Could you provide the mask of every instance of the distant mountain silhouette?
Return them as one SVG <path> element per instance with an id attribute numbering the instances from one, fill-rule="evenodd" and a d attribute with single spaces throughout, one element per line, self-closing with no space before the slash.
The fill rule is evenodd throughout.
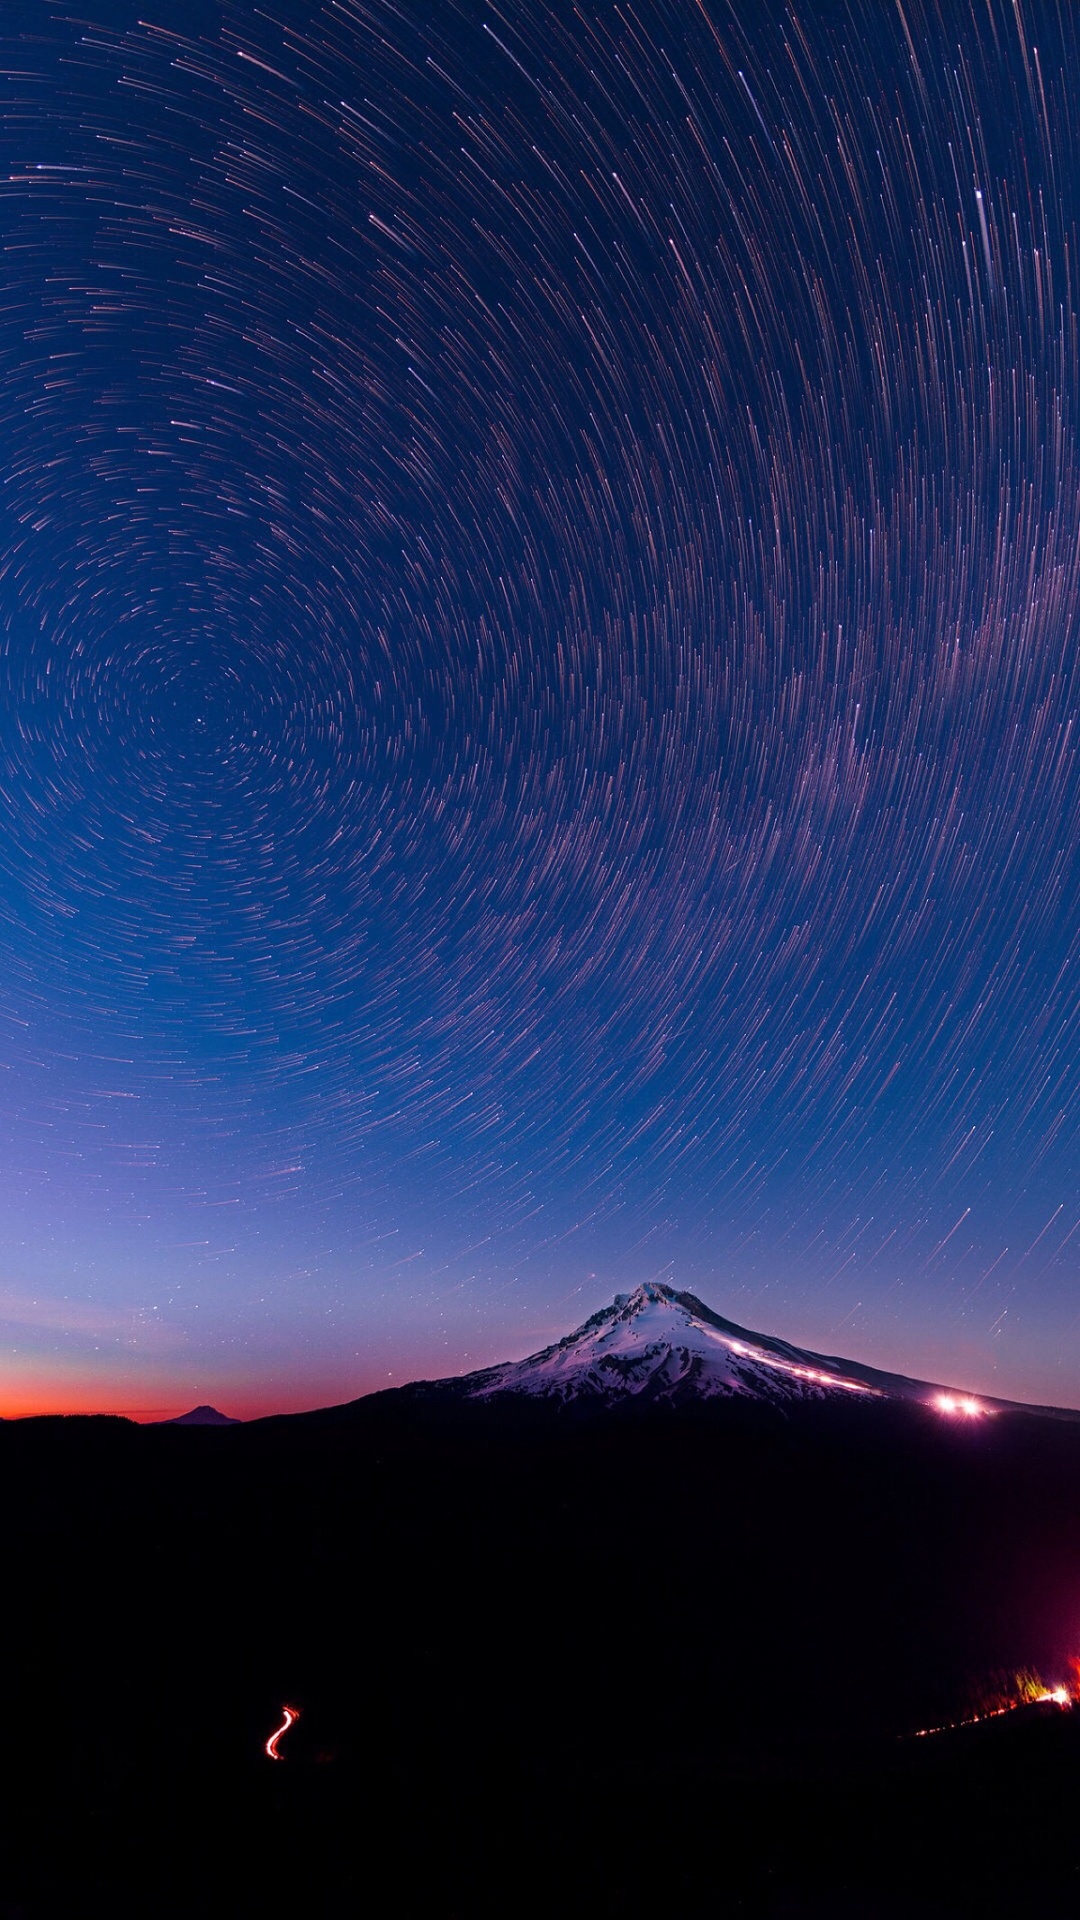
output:
<path id="1" fill-rule="evenodd" d="M 159 1424 L 194 1426 L 218 1426 L 241 1424 L 239 1420 L 226 1415 L 209 1405 L 203 1404 L 185 1413 Z"/>

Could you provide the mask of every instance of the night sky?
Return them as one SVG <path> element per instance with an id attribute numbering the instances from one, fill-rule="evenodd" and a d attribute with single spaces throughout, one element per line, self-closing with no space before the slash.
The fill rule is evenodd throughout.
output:
<path id="1" fill-rule="evenodd" d="M 0 22 L 0 1411 L 96 1406 L 165 1413 L 204 1398 L 241 1413 L 311 1405 L 532 1350 L 646 1277 L 669 1279 L 740 1322 L 826 1349 L 1012 1396 L 1080 1404 L 1080 19 L 1075 4 L 583 0 L 583 5 L 357 0 L 4 0 Z"/>

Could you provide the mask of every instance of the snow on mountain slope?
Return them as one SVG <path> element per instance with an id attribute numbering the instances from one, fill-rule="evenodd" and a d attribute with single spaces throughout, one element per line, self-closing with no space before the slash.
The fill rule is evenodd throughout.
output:
<path id="1" fill-rule="evenodd" d="M 777 1338 L 755 1334 L 721 1318 L 693 1295 L 650 1281 L 596 1313 L 574 1332 L 532 1356 L 434 1385 L 469 1400 L 483 1401 L 504 1395 L 521 1395 L 565 1402 L 583 1399 L 614 1403 L 632 1398 L 677 1402 L 721 1396 L 745 1396 L 782 1402 L 844 1398 L 869 1401 L 884 1398 L 910 1400 L 933 1406 L 942 1412 L 968 1416 L 995 1410 L 1009 1403 L 951 1394 L 943 1388 L 794 1347 Z"/>

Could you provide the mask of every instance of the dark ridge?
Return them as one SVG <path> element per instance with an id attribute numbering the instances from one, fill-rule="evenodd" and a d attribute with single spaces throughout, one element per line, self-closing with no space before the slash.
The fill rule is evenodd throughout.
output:
<path id="1" fill-rule="evenodd" d="M 950 1917 L 999 1910 L 1048 1916 L 1080 1885 L 1080 1845 L 1070 1811 L 1080 1793 L 1080 1714 L 1038 1712 L 928 1742 L 902 1738 L 969 1712 L 993 1677 L 1027 1667 L 1053 1682 L 1071 1677 L 1080 1587 L 1080 1430 L 1030 1416 L 956 1426 L 911 1403 L 712 1403 L 567 1415 L 562 1407 L 447 1403 L 390 1393 L 329 1414 L 245 1423 L 229 1439 L 102 1418 L 9 1422 L 0 1433 L 11 1666 L 5 1708 L 15 1766 L 0 1817 L 3 1898 L 34 1920 L 101 1911 L 123 1920 L 186 1918 L 213 1885 L 218 1911 L 354 1912 L 367 1888 L 409 1863 L 401 1913 L 548 1915 L 572 1885 L 575 1910 L 621 1913 L 712 1911 L 718 1857 L 732 1914 L 803 1913 L 771 1902 L 813 1891 L 827 1915 L 881 1913 L 882 1876 L 917 1916 L 929 1873 Z M 656 1823 L 656 1846 L 631 1847 L 623 1834 L 629 1800 Z M 302 1711 L 274 1766 L 262 1752 L 287 1700 Z"/>

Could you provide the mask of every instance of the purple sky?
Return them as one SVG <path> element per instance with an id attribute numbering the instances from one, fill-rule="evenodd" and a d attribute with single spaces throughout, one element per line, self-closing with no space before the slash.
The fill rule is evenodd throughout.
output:
<path id="1" fill-rule="evenodd" d="M 3 7 L 0 606 L 0 1412 L 90 1404 L 162 1412 L 209 1399 L 241 1413 L 313 1404 L 529 1351 L 645 1277 L 667 1278 L 736 1320 L 820 1348 L 1010 1396 L 1080 1404 L 1080 368 L 1080 14 L 1047 5 L 629 5 L 205 4 L 11 1 Z"/>

